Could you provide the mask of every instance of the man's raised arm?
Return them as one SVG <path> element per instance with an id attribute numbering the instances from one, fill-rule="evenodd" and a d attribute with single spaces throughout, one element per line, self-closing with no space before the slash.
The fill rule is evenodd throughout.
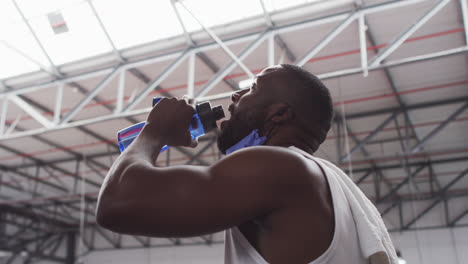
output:
<path id="1" fill-rule="evenodd" d="M 294 177 L 294 170 L 301 170 L 302 163 L 290 152 L 269 147 L 257 147 L 239 151 L 209 167 L 191 166 L 178 166 L 159 168 L 154 165 L 162 146 L 167 144 L 173 146 L 190 145 L 190 137 L 188 127 L 194 109 L 183 101 L 172 99 L 166 99 L 161 101 L 149 115 L 147 124 L 138 137 L 114 163 L 105 179 L 100 191 L 97 208 L 97 223 L 108 229 L 121 233 L 165 237 L 179 237 L 200 235 L 220 231 L 281 208 L 288 198 L 296 193 L 298 189 L 303 188 L 305 179 Z"/>

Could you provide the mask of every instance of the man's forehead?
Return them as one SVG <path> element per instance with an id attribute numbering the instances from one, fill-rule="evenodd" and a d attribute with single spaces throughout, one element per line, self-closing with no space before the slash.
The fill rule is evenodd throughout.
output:
<path id="1" fill-rule="evenodd" d="M 257 75 L 255 76 L 258 77 L 263 76 L 273 72 L 276 72 L 284 68 L 280 65 L 276 65 L 274 66 L 273 66 L 266 68 L 261 72 Z"/>

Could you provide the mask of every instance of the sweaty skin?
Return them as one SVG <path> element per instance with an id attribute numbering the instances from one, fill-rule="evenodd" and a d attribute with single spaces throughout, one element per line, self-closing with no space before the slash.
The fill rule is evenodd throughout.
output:
<path id="1" fill-rule="evenodd" d="M 292 108 L 285 103 L 270 100 L 287 77 L 279 65 L 265 70 L 257 76 L 251 88 L 234 93 L 229 110 L 233 117 L 222 125 L 223 134 L 231 129 L 240 129 L 233 137 L 242 137 L 249 130 L 241 131 L 239 121 L 254 127 L 263 122 L 262 132 L 270 131 L 270 137 L 264 146 L 252 147 L 237 151 L 210 166 L 174 166 L 162 168 L 154 166 L 163 145 L 188 146 L 192 144 L 188 128 L 194 109 L 183 100 L 171 99 L 162 99 L 150 113 L 145 127 L 133 143 L 119 156 L 110 169 L 100 190 L 97 208 L 97 221 L 99 225 L 119 233 L 160 237 L 182 237 L 204 235 L 237 226 L 259 253 L 270 263 L 309 263 L 324 253 L 331 243 L 334 231 L 334 218 L 331 197 L 327 181 L 319 167 L 302 156 L 287 149 L 288 146 L 295 146 L 311 154 L 309 146 L 293 136 L 295 127 L 291 125 L 294 114 Z M 223 140 L 229 140 L 227 135 Z"/>

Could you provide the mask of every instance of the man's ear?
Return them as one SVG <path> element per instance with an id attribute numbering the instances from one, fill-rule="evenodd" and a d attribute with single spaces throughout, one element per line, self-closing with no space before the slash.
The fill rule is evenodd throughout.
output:
<path id="1" fill-rule="evenodd" d="M 288 105 L 284 103 L 278 103 L 271 105 L 268 112 L 270 120 L 276 123 L 281 123 L 292 120 L 294 118 L 294 114 L 291 107 Z"/>

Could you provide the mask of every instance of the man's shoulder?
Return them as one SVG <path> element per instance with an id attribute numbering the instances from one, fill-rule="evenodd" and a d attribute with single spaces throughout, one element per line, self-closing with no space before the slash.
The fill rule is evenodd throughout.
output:
<path id="1" fill-rule="evenodd" d="M 225 158 L 228 163 L 234 164 L 234 167 L 247 167 L 251 170 L 257 171 L 262 174 L 267 174 L 278 178 L 286 183 L 307 184 L 315 184 L 317 178 L 319 179 L 323 178 L 323 175 L 316 163 L 306 158 L 301 154 L 287 147 L 269 146 L 255 146 L 239 150 Z"/>
<path id="2" fill-rule="evenodd" d="M 237 151 L 230 155 L 230 156 L 237 155 L 255 155 L 261 157 L 265 156 L 266 157 L 278 157 L 276 156 L 285 157 L 297 158 L 301 156 L 296 152 L 292 150 L 288 147 L 276 146 L 254 146 L 252 147 L 248 147 Z"/>
<path id="3" fill-rule="evenodd" d="M 226 159 L 240 160 L 245 161 L 255 161 L 256 164 L 260 165 L 264 162 L 274 167 L 282 167 L 295 165 L 299 165 L 304 163 L 304 157 L 300 154 L 286 147 L 272 146 L 257 146 L 253 147 L 250 147 L 237 151 L 226 157 Z"/>

